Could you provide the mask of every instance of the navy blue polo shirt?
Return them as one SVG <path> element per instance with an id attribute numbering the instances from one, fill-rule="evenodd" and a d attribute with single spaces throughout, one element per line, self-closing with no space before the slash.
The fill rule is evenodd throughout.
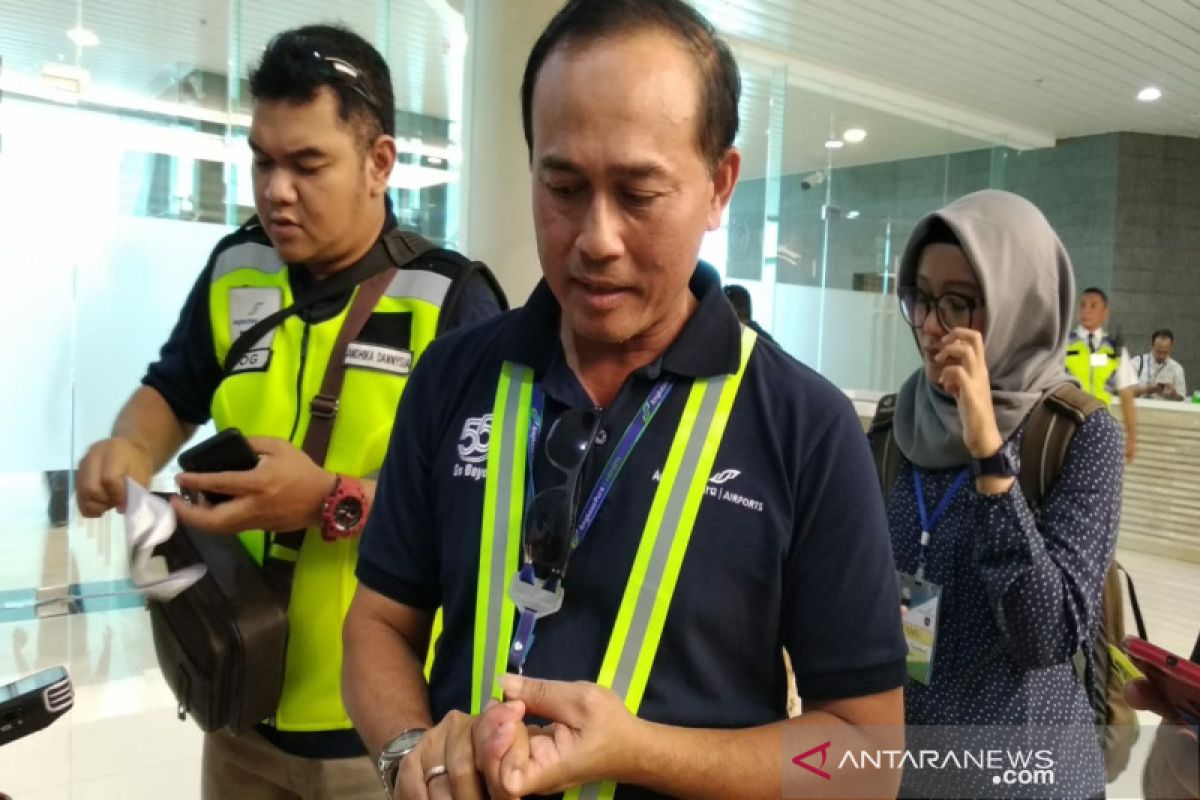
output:
<path id="1" fill-rule="evenodd" d="M 848 399 L 830 383 L 771 344 L 759 342 L 752 353 L 707 485 L 639 716 L 665 724 L 737 728 L 786 718 L 786 676 L 780 646 L 792 654 L 799 692 L 805 699 L 826 700 L 876 693 L 903 685 L 905 652 L 891 549 L 876 474 L 863 430 Z M 470 705 L 475 602 L 489 426 L 501 363 L 508 359 L 531 367 L 545 395 L 546 428 L 566 409 L 593 405 L 565 361 L 559 334 L 559 306 L 543 280 L 524 307 L 434 341 L 414 371 L 403 397 L 360 552 L 357 577 L 368 587 L 402 604 L 431 610 L 442 604 L 446 622 L 429 688 L 434 719 Z M 596 680 L 648 512 L 693 379 L 737 371 L 741 330 L 713 269 L 701 263 L 689 284 L 700 303 L 678 338 L 658 360 L 632 374 L 603 416 L 602 432 L 583 469 L 583 496 L 587 496 L 626 427 L 660 377 L 678 383 L 635 447 L 588 534 L 569 560 L 562 611 L 539 622 L 525 670 L 529 676 L 565 680 Z M 545 486 L 544 447 L 538 447 L 534 483 Z"/>

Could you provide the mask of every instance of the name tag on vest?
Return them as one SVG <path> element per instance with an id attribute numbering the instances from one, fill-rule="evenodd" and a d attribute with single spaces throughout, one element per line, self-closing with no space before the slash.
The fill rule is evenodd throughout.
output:
<path id="1" fill-rule="evenodd" d="M 359 342 L 351 342 L 347 347 L 344 363 L 346 367 L 354 367 L 405 376 L 411 371 L 413 356 L 409 350 Z"/>
<path id="2" fill-rule="evenodd" d="M 269 287 L 237 287 L 229 291 L 229 311 L 231 342 L 236 340 L 256 323 L 282 308 L 282 292 L 279 288 Z M 264 372 L 268 370 L 271 358 L 271 347 L 276 330 L 271 328 L 242 358 L 230 371 L 231 374 L 246 372 Z"/>

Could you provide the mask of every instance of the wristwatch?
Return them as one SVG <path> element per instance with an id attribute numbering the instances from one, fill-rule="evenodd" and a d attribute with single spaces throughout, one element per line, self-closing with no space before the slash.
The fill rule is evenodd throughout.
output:
<path id="1" fill-rule="evenodd" d="M 994 455 L 981 459 L 971 459 L 970 466 L 973 477 L 977 478 L 982 476 L 1013 477 L 1017 476 L 1020 470 L 1019 456 L 1014 445 L 1011 441 L 1005 443 Z"/>
<path id="2" fill-rule="evenodd" d="M 333 489 L 322 501 L 321 514 L 323 523 L 321 532 L 324 540 L 331 541 L 354 536 L 361 532 L 366 520 L 369 504 L 360 481 L 353 478 L 338 476 Z"/>
<path id="3" fill-rule="evenodd" d="M 404 731 L 394 738 L 385 746 L 380 755 L 377 764 L 377 768 L 388 798 L 393 796 L 395 789 L 395 781 L 401 761 L 416 748 L 427 729 L 423 728 L 412 728 Z"/>

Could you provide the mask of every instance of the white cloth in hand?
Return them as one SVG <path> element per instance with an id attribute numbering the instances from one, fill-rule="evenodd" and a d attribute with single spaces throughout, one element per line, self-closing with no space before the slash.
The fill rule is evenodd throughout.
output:
<path id="1" fill-rule="evenodd" d="M 163 602 L 169 601 L 192 585 L 206 574 L 206 567 L 200 563 L 168 574 L 163 567 L 161 558 L 156 559 L 153 553 L 155 547 L 170 538 L 176 530 L 177 521 L 170 504 L 127 477 L 126 482 L 126 510 L 124 515 L 127 550 L 129 558 L 131 582 L 148 599 Z"/>

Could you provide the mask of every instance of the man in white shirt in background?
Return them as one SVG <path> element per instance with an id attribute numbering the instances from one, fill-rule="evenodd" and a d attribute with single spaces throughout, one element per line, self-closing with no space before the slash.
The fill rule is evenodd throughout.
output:
<path id="1" fill-rule="evenodd" d="M 1119 396 L 1126 435 L 1125 448 L 1126 462 L 1131 463 L 1134 459 L 1136 440 L 1136 415 L 1134 400 L 1137 377 L 1126 348 L 1106 333 L 1102 327 L 1109 314 L 1107 295 L 1100 288 L 1090 287 L 1081 294 L 1079 309 L 1079 325 L 1069 338 L 1066 353 L 1066 368 L 1080 383 L 1083 390 L 1110 406 L 1114 395 Z"/>
<path id="2" fill-rule="evenodd" d="M 1171 358 L 1174 342 L 1173 331 L 1164 328 L 1155 331 L 1152 335 L 1152 349 L 1134 360 L 1138 383 L 1135 393 L 1138 397 L 1172 400 L 1184 400 L 1187 395 L 1184 370 L 1180 363 Z"/>

